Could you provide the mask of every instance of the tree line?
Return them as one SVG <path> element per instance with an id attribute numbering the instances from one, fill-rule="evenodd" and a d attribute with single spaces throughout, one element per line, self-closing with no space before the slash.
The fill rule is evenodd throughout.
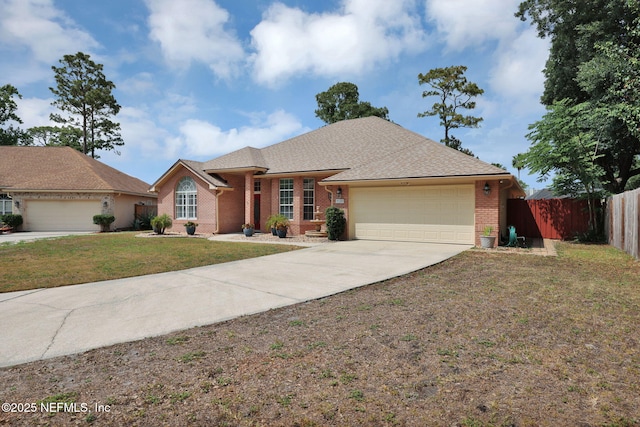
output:
<path id="1" fill-rule="evenodd" d="M 523 0 L 514 16 L 535 25 L 539 37 L 551 39 L 549 55 L 544 71 L 545 81 L 541 103 L 547 107 L 546 115 L 530 126 L 527 138 L 530 142 L 529 149 L 513 157 L 512 165 L 519 173 L 523 168 L 538 174 L 543 182 L 553 175 L 551 187 L 556 194 L 584 197 L 593 200 L 640 186 L 640 3 L 636 0 Z M 53 69 L 57 86 L 50 89 L 56 98 L 53 104 L 59 112 L 50 115 L 51 120 L 60 125 L 32 128 L 24 131 L 15 125 L 20 124 L 15 99 L 21 96 L 13 85 L 0 86 L 0 145 L 68 145 L 95 157 L 98 150 L 114 150 L 123 145 L 119 124 L 112 119 L 121 110 L 112 93 L 116 86 L 104 76 L 102 65 L 94 63 L 87 54 L 79 52 L 74 55 L 65 55 Z M 483 119 L 464 113 L 475 108 L 475 98 L 485 92 L 465 77 L 467 66 L 460 65 L 433 69 L 418 75 L 418 84 L 428 86 L 422 93 L 423 98 L 437 98 L 430 109 L 419 113 L 419 117 L 438 117 L 444 130 L 443 144 L 473 155 L 453 133 L 457 129 L 478 127 Z M 360 100 L 357 85 L 342 81 L 316 95 L 317 105 L 316 116 L 327 124 L 342 120 L 373 115 L 389 120 L 389 110 Z"/>
<path id="2" fill-rule="evenodd" d="M 117 148 L 125 145 L 120 133 L 120 124 L 113 120 L 121 108 L 113 94 L 116 85 L 105 77 L 102 64 L 98 64 L 91 60 L 90 55 L 79 52 L 74 55 L 65 55 L 59 62 L 61 66 L 52 66 L 57 87 L 48 88 L 56 98 L 51 104 L 58 109 L 57 113 L 50 114 L 50 120 L 60 125 L 34 127 L 24 130 L 17 125 L 23 122 L 17 114 L 16 98 L 21 98 L 19 90 L 9 83 L 0 88 L 0 145 L 15 145 L 70 146 L 94 158 L 99 158 L 97 151 L 108 150 L 118 153 Z"/>

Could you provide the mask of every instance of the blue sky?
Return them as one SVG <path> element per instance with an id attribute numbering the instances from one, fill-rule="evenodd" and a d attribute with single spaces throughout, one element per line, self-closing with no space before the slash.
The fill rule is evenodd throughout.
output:
<path id="1" fill-rule="evenodd" d="M 453 133 L 483 161 L 501 163 L 517 176 L 511 165 L 514 154 L 528 150 L 527 126 L 540 119 L 545 110 L 539 102 L 544 80 L 542 72 L 549 50 L 548 41 L 537 38 L 534 28 L 513 16 L 520 0 L 263 0 L 113 0 L 102 2 L 79 0 L 0 0 L 0 85 L 13 84 L 23 96 L 17 108 L 25 128 L 50 124 L 53 78 L 52 68 L 65 55 L 82 51 L 104 66 L 105 76 L 116 84 L 114 94 L 122 109 L 115 119 L 120 123 L 125 144 L 119 156 L 109 152 L 99 152 L 102 162 L 152 184 L 179 158 L 204 161 L 246 146 L 265 147 L 324 125 L 313 113 L 317 106 L 315 95 L 344 80 L 358 85 L 361 100 L 388 107 L 390 120 L 439 142 L 444 133 L 436 117 L 418 118 L 416 114 L 428 110 L 437 99 L 420 97 L 425 87 L 418 84 L 417 75 L 436 67 L 467 65 L 467 77 L 485 90 L 471 114 L 485 118 L 479 129 L 461 129 Z M 522 170 L 521 178 L 532 187 L 541 188 L 535 177 Z"/>

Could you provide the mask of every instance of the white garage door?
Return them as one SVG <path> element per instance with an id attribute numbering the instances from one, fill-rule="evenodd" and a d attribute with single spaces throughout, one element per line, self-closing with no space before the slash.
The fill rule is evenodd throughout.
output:
<path id="1" fill-rule="evenodd" d="M 426 186 L 355 188 L 349 190 L 350 220 L 356 239 L 415 241 L 446 243 L 474 244 L 474 221 L 475 199 L 473 185 L 447 185 L 443 186 Z"/>
<path id="2" fill-rule="evenodd" d="M 26 200 L 27 211 L 25 217 L 25 229 L 32 231 L 100 231 L 99 225 L 93 224 L 93 216 L 101 213 L 101 202 L 96 200 L 88 201 L 65 200 L 55 201 L 33 200 Z"/>

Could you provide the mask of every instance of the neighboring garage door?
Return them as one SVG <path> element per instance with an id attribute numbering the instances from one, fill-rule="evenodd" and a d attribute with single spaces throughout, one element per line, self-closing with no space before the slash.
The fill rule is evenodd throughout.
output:
<path id="1" fill-rule="evenodd" d="M 27 200 L 27 209 L 25 221 L 25 229 L 32 231 L 99 231 L 100 229 L 98 225 L 93 224 L 93 216 L 102 212 L 100 201 L 95 200 L 89 201 L 65 200 L 56 201 L 36 200 Z"/>
<path id="2" fill-rule="evenodd" d="M 448 186 L 425 186 L 357 188 L 349 189 L 350 222 L 355 225 L 355 238 L 376 240 L 421 241 L 428 242 L 474 244 L 474 221 L 475 199 L 473 185 L 452 185 Z"/>

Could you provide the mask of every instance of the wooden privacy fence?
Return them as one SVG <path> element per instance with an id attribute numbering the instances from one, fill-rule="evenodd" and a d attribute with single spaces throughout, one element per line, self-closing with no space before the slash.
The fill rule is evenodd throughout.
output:
<path id="1" fill-rule="evenodd" d="M 626 252 L 639 259 L 640 259 L 640 189 L 639 189 L 612 196 L 609 200 L 606 214 L 605 229 L 609 244 Z"/>
<path id="2" fill-rule="evenodd" d="M 139 205 L 137 204 L 133 206 L 135 210 L 134 213 L 134 218 L 138 219 L 142 217 L 152 216 L 156 216 L 157 214 L 157 205 Z"/>
<path id="3" fill-rule="evenodd" d="M 507 205 L 507 224 L 515 226 L 518 235 L 533 238 L 543 238 L 564 240 L 573 238 L 578 234 L 587 232 L 589 228 L 589 215 L 588 204 L 586 200 L 568 199 L 543 199 L 535 200 L 509 199 Z"/>

